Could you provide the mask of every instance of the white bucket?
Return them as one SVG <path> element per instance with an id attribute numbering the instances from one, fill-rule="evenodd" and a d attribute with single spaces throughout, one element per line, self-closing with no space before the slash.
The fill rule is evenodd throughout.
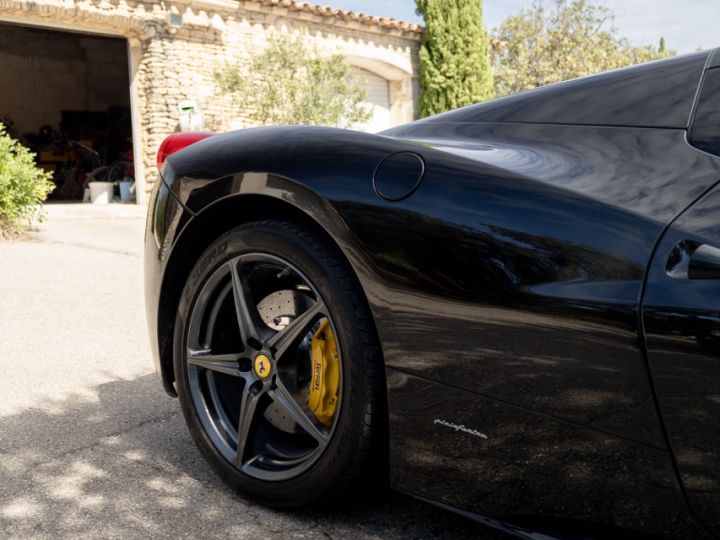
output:
<path id="1" fill-rule="evenodd" d="M 119 181 L 118 184 L 120 193 L 120 197 L 122 201 L 128 201 L 132 199 L 131 186 L 132 188 L 133 182 L 131 181 Z"/>
<path id="2" fill-rule="evenodd" d="M 114 185 L 110 182 L 89 182 L 88 185 L 90 192 L 90 201 L 94 204 L 107 204 L 111 202 L 113 197 L 113 191 Z"/>

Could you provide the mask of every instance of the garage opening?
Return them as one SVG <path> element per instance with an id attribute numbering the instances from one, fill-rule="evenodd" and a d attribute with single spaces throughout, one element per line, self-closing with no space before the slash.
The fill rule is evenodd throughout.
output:
<path id="1" fill-rule="evenodd" d="M 50 196 L 50 200 L 87 200 L 91 195 L 128 203 L 134 199 L 132 135 L 127 41 L 122 39 L 11 24 L 0 23 L 0 120 L 9 132 L 36 153 L 38 164 L 44 169 L 52 172 L 55 189 Z"/>

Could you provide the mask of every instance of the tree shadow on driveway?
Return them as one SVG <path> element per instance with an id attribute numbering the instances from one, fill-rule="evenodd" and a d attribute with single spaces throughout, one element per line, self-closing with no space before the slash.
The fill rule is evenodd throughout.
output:
<path id="1" fill-rule="evenodd" d="M 211 471 L 189 437 L 176 401 L 164 396 L 154 374 L 128 380 L 118 380 L 97 386 L 96 396 L 78 395 L 59 401 L 50 400 L 18 413 L 0 418 L 0 535 L 7 538 L 49 537 L 56 538 L 135 538 L 139 537 L 268 538 L 500 538 L 499 534 L 426 504 L 391 491 L 354 500 L 344 507 L 306 512 L 281 513 L 248 502 L 226 487 Z"/>

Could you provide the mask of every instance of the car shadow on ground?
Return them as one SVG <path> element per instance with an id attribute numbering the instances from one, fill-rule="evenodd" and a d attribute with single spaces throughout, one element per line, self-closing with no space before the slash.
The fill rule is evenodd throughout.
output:
<path id="1" fill-rule="evenodd" d="M 90 537 L 145 537 L 280 538 L 321 537 L 364 538 L 501 538 L 498 534 L 472 522 L 388 489 L 371 495 L 351 496 L 346 503 L 325 509 L 287 513 L 270 510 L 247 501 L 225 486 L 210 470 L 188 435 L 177 402 L 164 395 L 154 374 L 128 380 L 118 380 L 99 385 L 88 392 L 47 401 L 12 415 L 0 417 L 0 529 L 6 537 L 42 537 L 65 538 Z"/>

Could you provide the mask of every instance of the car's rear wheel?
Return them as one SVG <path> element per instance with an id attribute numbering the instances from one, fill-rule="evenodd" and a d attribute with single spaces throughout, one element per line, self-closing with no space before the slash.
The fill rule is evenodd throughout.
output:
<path id="1" fill-rule="evenodd" d="M 264 221 L 237 227 L 214 242 L 195 264 L 183 291 L 175 325 L 174 356 L 178 395 L 191 434 L 208 461 L 226 482 L 253 498 L 278 507 L 290 508 L 311 505 L 350 485 L 377 456 L 382 445 L 385 418 L 383 372 L 379 348 L 367 305 L 354 275 L 333 244 L 309 227 L 280 221 Z"/>

